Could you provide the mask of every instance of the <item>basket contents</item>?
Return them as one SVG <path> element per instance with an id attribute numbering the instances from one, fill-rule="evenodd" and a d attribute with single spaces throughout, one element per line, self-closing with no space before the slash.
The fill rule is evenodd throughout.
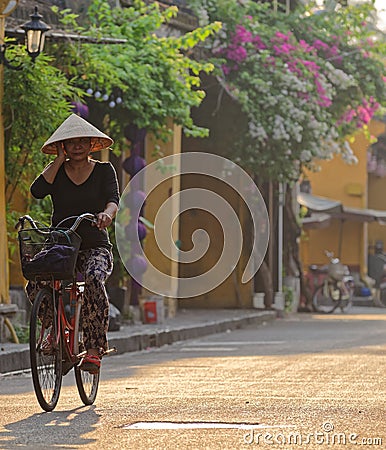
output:
<path id="1" fill-rule="evenodd" d="M 69 230 L 62 230 L 46 228 L 33 229 L 24 229 L 19 232 L 20 253 L 23 276 L 29 280 L 39 279 L 41 280 L 56 279 L 71 279 L 74 274 L 76 261 L 81 241 L 80 236 Z"/>

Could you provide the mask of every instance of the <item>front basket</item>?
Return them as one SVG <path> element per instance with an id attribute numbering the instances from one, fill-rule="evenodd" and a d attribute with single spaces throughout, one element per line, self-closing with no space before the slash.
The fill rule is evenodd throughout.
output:
<path id="1" fill-rule="evenodd" d="M 18 235 L 20 252 L 21 264 L 23 275 L 27 280 L 44 280 L 59 279 L 61 280 L 72 279 L 74 275 L 76 262 L 81 242 L 80 236 L 76 233 L 68 229 L 46 228 L 42 228 L 36 229 L 32 228 L 19 231 Z"/>

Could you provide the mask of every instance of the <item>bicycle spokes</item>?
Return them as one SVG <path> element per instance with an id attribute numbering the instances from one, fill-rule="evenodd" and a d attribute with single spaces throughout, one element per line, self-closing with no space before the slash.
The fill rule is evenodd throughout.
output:
<path id="1" fill-rule="evenodd" d="M 32 378 L 36 395 L 39 403 L 42 408 L 47 411 L 52 411 L 56 405 L 58 400 L 61 386 L 62 376 L 62 348 L 60 339 L 58 339 L 58 332 L 55 322 L 47 329 L 45 325 L 44 311 L 46 311 L 44 306 L 47 302 L 52 301 L 52 293 L 48 290 L 44 289 L 39 292 L 34 301 L 30 321 L 30 354 Z"/>

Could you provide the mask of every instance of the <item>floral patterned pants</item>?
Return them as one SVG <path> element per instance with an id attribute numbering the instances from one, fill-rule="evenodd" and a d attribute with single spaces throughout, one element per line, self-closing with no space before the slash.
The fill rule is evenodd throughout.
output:
<path id="1" fill-rule="evenodd" d="M 79 252 L 77 263 L 77 270 L 83 277 L 85 282 L 84 299 L 84 303 L 82 307 L 82 321 L 84 337 L 84 342 L 86 349 L 108 349 L 107 338 L 107 334 L 109 318 L 109 303 L 107 293 L 105 287 L 105 282 L 112 272 L 113 264 L 113 259 L 112 254 L 107 248 L 95 248 L 84 250 Z M 33 281 L 29 281 L 26 287 L 27 295 L 32 303 L 42 284 Z M 52 312 L 48 304 L 45 316 L 46 320 L 52 319 Z M 50 282 L 45 282 L 46 286 L 52 287 Z"/>

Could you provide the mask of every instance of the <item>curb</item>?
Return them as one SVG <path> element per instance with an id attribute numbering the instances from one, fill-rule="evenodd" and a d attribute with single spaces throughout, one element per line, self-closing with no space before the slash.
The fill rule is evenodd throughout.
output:
<path id="1" fill-rule="evenodd" d="M 21 347 L 10 350 L 1 351 L 0 356 L 0 374 L 9 372 L 22 370 L 30 368 L 29 349 L 27 344 L 13 344 Z"/>
<path id="2" fill-rule="evenodd" d="M 208 322 L 203 325 L 192 325 L 176 327 L 172 329 L 160 329 L 153 332 L 147 332 L 135 334 L 128 337 L 109 337 L 109 343 L 110 347 L 116 346 L 117 350 L 117 354 L 142 350 L 150 348 L 159 347 L 181 341 L 198 338 L 204 336 L 242 328 L 254 324 L 261 324 L 265 322 L 271 321 L 276 318 L 276 312 L 262 312 L 249 315 L 245 317 L 240 317 L 231 319 Z"/>
<path id="3" fill-rule="evenodd" d="M 162 327 L 152 330 L 148 326 L 142 331 L 134 332 L 127 336 L 115 336 L 111 333 L 108 335 L 110 348 L 117 347 L 117 354 L 139 351 L 146 349 L 160 347 L 181 341 L 198 338 L 204 336 L 242 328 L 251 325 L 258 325 L 276 319 L 276 311 L 262 311 L 250 313 L 242 317 L 210 321 L 203 324 L 176 325 L 173 327 L 166 324 Z M 0 344 L 0 374 L 25 370 L 30 369 L 29 349 L 28 344 L 14 344 L 8 349 Z"/>

